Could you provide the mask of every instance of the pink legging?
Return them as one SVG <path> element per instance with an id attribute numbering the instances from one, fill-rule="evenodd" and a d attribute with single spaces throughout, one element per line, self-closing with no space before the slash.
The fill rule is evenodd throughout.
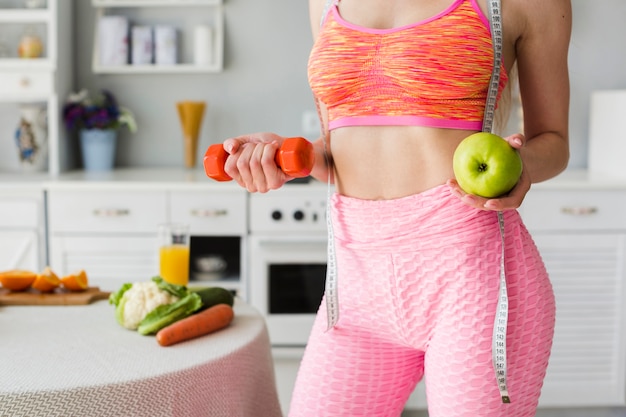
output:
<path id="1" fill-rule="evenodd" d="M 515 211 L 505 212 L 505 254 L 509 301 L 509 320 L 507 336 L 507 379 L 511 404 L 502 404 L 492 362 L 492 336 L 496 305 L 498 298 L 501 239 L 495 212 L 476 210 L 464 205 L 443 185 L 420 194 L 395 200 L 367 201 L 336 195 L 331 199 L 338 269 L 339 321 L 333 329 L 326 331 L 326 305 L 322 302 L 302 361 L 290 409 L 290 417 L 399 416 L 415 385 L 425 376 L 429 417 L 534 417 L 551 349 L 555 314 L 554 297 L 550 281 L 533 241 Z"/>

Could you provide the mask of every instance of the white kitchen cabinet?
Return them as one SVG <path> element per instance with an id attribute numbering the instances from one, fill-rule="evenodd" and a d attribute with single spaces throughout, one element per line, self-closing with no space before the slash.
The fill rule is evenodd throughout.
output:
<path id="1" fill-rule="evenodd" d="M 61 118 L 62 105 L 71 90 L 72 76 L 71 24 L 72 14 L 72 2 L 68 0 L 44 0 L 41 8 L 11 8 L 0 6 L 0 49 L 5 50 L 0 55 L 0 103 L 16 106 L 15 115 L 19 114 L 18 107 L 25 104 L 36 104 L 47 110 L 47 145 L 47 170 L 52 176 L 71 167 L 73 154 Z M 20 38 L 27 31 L 31 31 L 41 38 L 43 45 L 43 55 L 38 58 L 18 58 L 17 49 Z M 12 138 L 19 121 L 17 115 L 15 120 L 6 127 L 0 128 L 0 135 Z M 5 141 L 5 148 L 0 148 L 6 154 L 17 154 L 13 141 Z M 4 159 L 0 171 L 13 171 L 19 169 L 19 163 L 8 164 Z"/>
<path id="2" fill-rule="evenodd" d="M 626 218 L 622 215 L 626 202 L 626 189 L 545 189 L 541 187 L 528 193 L 522 209 L 522 215 L 528 228 L 531 232 L 543 258 L 554 288 L 557 306 L 556 326 L 552 353 L 540 402 L 545 407 L 626 406 L 626 317 L 624 309 L 626 302 Z"/>
<path id="3" fill-rule="evenodd" d="M 50 262 L 53 269 L 61 276 L 85 268 L 92 284 L 108 290 L 115 289 L 122 282 L 145 281 L 158 274 L 157 224 L 167 222 L 167 196 L 165 191 L 128 189 L 101 189 L 97 187 L 70 189 L 51 189 L 48 193 L 48 211 L 50 250 Z"/>
<path id="4" fill-rule="evenodd" d="M 186 191 L 170 190 L 169 197 L 172 221 L 188 224 L 193 233 L 207 235 L 242 236 L 247 233 L 247 195 L 240 190 L 232 189 L 228 191 L 213 192 L 195 191 Z"/>
<path id="5" fill-rule="evenodd" d="M 68 173 L 47 184 L 50 263 L 57 274 L 65 274 L 85 269 L 92 284 L 108 290 L 115 289 L 122 283 L 132 281 L 144 281 L 159 273 L 157 230 L 159 224 L 169 222 L 188 224 L 191 236 L 190 285 L 219 286 L 232 290 L 245 300 L 247 292 L 246 272 L 247 246 L 247 192 L 238 186 L 209 182 L 203 174 L 196 177 L 186 170 L 169 170 L 122 169 L 98 175 L 81 172 Z M 218 255 L 227 263 L 227 269 L 218 277 L 198 270 L 196 259 Z"/>
<path id="6" fill-rule="evenodd" d="M 43 190 L 39 189 L 31 190 L 0 190 L 0 270 L 21 269 L 36 271 L 41 270 L 46 262 L 46 250 L 44 218 L 44 201 Z"/>
<path id="7" fill-rule="evenodd" d="M 167 196 L 164 191 L 152 190 L 126 190 L 122 188 L 114 190 L 105 190 L 95 187 L 90 190 L 50 190 L 48 198 L 49 220 L 49 228 L 52 235 L 61 233 L 88 234 L 145 234 L 156 235 L 158 224 L 167 221 Z"/>
<path id="8" fill-rule="evenodd" d="M 87 272 L 90 284 L 96 286 L 105 291 L 116 291 L 122 283 L 129 282 L 146 281 L 158 274 L 157 240 L 156 235 L 85 235 L 63 234 L 58 233 L 50 236 L 51 258 L 51 264 L 54 271 L 63 275 L 83 269 Z"/>
<path id="9" fill-rule="evenodd" d="M 247 257 L 247 193 L 237 188 L 229 188 L 222 190 L 207 191 L 202 189 L 192 190 L 181 190 L 173 189 L 169 191 L 169 202 L 170 218 L 172 222 L 189 224 L 192 237 L 190 273 L 190 283 L 194 285 L 217 285 L 236 292 L 242 299 L 247 300 L 247 266 L 245 261 Z M 203 272 L 198 262 L 200 258 L 214 257 L 225 261 L 226 269 L 216 280 L 214 274 Z M 209 281 L 204 280 L 208 275 Z"/>
<path id="10" fill-rule="evenodd" d="M 96 16 L 92 68 L 93 72 L 97 74 L 135 74 L 158 73 L 210 73 L 219 72 L 223 70 L 224 30 L 224 22 L 222 0 L 92 0 L 92 4 L 97 10 Z M 135 24 L 152 26 L 156 24 L 175 26 L 178 32 L 178 53 L 179 63 L 172 65 L 158 65 L 154 64 L 136 65 L 131 64 L 114 66 L 104 65 L 100 62 L 98 23 L 101 17 L 107 15 L 120 15 L 128 18 L 131 26 Z M 194 29 L 195 25 L 208 25 L 212 34 L 209 46 L 210 59 L 205 63 L 194 63 Z M 182 21 L 186 21 L 183 26 L 178 25 Z"/>

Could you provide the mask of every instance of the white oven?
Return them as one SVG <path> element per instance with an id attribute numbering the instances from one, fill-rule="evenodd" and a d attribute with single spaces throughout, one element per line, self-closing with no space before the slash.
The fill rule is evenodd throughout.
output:
<path id="1" fill-rule="evenodd" d="M 327 251 L 327 232 L 325 214 L 327 190 L 326 185 L 314 182 L 309 184 L 285 185 L 282 189 L 263 194 L 254 194 L 250 196 L 249 279 L 249 300 L 266 318 L 272 347 L 304 347 L 307 340 L 324 291 Z"/>

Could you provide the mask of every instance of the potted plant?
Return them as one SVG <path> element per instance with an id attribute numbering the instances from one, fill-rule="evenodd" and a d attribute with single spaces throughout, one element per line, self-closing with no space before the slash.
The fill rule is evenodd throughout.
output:
<path id="1" fill-rule="evenodd" d="M 64 107 L 63 112 L 64 123 L 69 130 L 79 129 L 84 168 L 87 170 L 111 170 L 114 164 L 115 152 L 118 130 L 125 126 L 133 133 L 137 131 L 136 121 L 132 113 L 126 108 L 119 106 L 113 94 L 106 90 L 102 90 L 99 95 L 91 98 L 88 91 L 84 89 L 77 93 L 70 95 Z"/>

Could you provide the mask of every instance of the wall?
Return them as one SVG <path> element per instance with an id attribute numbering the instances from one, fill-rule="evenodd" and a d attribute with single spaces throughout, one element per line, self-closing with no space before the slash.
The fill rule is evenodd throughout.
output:
<path id="1" fill-rule="evenodd" d="M 306 65 L 312 41 L 306 0 L 225 0 L 225 72 L 214 74 L 165 75 L 94 75 L 91 71 L 91 56 L 95 14 L 90 1 L 75 1 L 77 66 L 75 88 L 89 88 L 92 92 L 105 87 L 114 92 L 121 104 L 129 108 L 135 113 L 140 129 L 134 136 L 123 130 L 118 153 L 118 164 L 122 166 L 182 166 L 183 158 L 180 126 L 175 108 L 175 101 L 187 99 L 206 100 L 209 106 L 204 120 L 199 150 L 204 151 L 208 145 L 239 134 L 261 131 L 273 131 L 285 135 L 302 135 L 302 112 L 316 109 L 307 84 Z"/>
<path id="2" fill-rule="evenodd" d="M 626 3 L 622 0 L 572 0 L 573 10 L 573 31 L 569 54 L 571 91 L 570 122 L 571 156 L 570 168 L 583 168 L 587 166 L 587 155 L 589 120 L 589 100 L 592 90 L 615 89 L 626 89 L 626 48 L 622 40 L 626 38 L 626 28 L 623 23 L 626 19 Z M 615 140 L 626 139 L 622 137 Z"/>
<path id="3" fill-rule="evenodd" d="M 181 99 L 205 99 L 209 104 L 200 149 L 231 136 L 249 132 L 270 130 L 287 135 L 303 135 L 301 119 L 304 110 L 315 110 L 306 79 L 306 66 L 311 40 L 307 0 L 225 0 L 226 26 L 226 44 L 225 71 L 220 74 L 196 75 L 110 75 L 94 76 L 91 72 L 91 55 L 94 13 L 89 1 L 76 1 L 76 45 L 78 57 L 76 87 L 110 88 L 118 95 L 121 102 L 135 111 L 142 130 L 134 136 L 124 132 L 118 158 L 120 165 L 145 166 L 179 166 L 182 162 L 179 126 L 173 103 Z M 574 27 L 570 50 L 571 105 L 570 124 L 571 155 L 570 168 L 585 168 L 587 164 L 589 97 L 592 90 L 626 88 L 626 55 L 622 41 L 625 37 L 626 3 L 622 0 L 573 0 Z"/>
<path id="4" fill-rule="evenodd" d="M 228 137 L 248 132 L 271 130 L 286 135 L 303 135 L 301 117 L 305 110 L 315 110 L 306 79 L 306 66 L 311 40 L 306 0 L 225 0 L 226 26 L 226 42 L 225 71 L 219 74 L 193 75 L 95 75 L 90 71 L 95 12 L 89 0 L 61 0 L 74 2 L 75 8 L 75 51 L 78 58 L 75 69 L 75 88 L 108 88 L 115 92 L 121 103 L 135 111 L 141 130 L 134 136 L 123 130 L 117 163 L 123 166 L 181 166 L 183 157 L 179 124 L 174 108 L 175 101 L 185 99 L 208 100 L 209 107 L 202 129 L 201 150 Z M 587 163 L 589 96 L 594 89 L 626 89 L 626 56 L 622 42 L 625 36 L 626 4 L 623 0 L 573 0 L 574 14 L 574 30 L 570 50 L 571 106 L 570 122 L 571 152 L 570 168 L 585 168 Z M 12 141 L 17 111 L 13 105 L 0 104 L 0 171 L 17 169 L 17 155 Z M 513 127 L 518 122 L 512 118 Z"/>

